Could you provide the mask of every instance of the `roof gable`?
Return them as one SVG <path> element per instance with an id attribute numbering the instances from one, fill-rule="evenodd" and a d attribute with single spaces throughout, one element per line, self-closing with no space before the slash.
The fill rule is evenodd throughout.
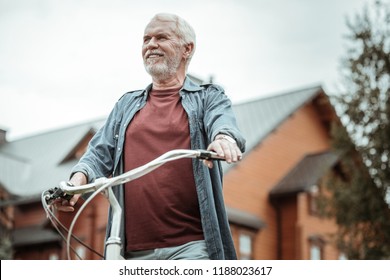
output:
<path id="1" fill-rule="evenodd" d="M 89 141 L 90 141 L 96 132 L 95 129 L 91 128 L 69 152 L 61 161 L 60 164 L 62 164 L 72 160 L 77 160 L 81 158 L 81 157 L 85 152 L 88 146 Z"/>

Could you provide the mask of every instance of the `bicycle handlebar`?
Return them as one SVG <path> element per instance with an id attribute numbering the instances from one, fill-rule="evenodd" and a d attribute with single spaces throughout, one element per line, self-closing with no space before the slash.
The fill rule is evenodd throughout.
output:
<path id="1" fill-rule="evenodd" d="M 109 178 L 104 177 L 96 179 L 93 183 L 77 186 L 72 185 L 68 182 L 63 181 L 59 183 L 59 186 L 46 190 L 43 195 L 47 203 L 49 204 L 59 198 L 66 199 L 70 199 L 75 194 L 82 194 L 95 191 L 104 185 L 114 186 L 125 183 L 140 177 L 150 172 L 165 163 L 171 161 L 182 158 L 195 158 L 203 160 L 224 160 L 224 158 L 219 156 L 215 152 L 204 150 L 195 150 L 178 149 L 169 151 L 152 161 L 146 164 L 115 177 Z"/>
<path id="2" fill-rule="evenodd" d="M 110 236 L 106 242 L 107 254 L 108 259 L 120 259 L 120 252 L 121 242 L 119 237 L 119 232 L 121 207 L 113 194 L 111 187 L 125 183 L 145 175 L 162 165 L 170 161 L 186 158 L 195 158 L 203 160 L 224 160 L 224 158 L 219 156 L 215 152 L 204 150 L 192 150 L 179 149 L 170 151 L 151 161 L 146 164 L 117 176 L 109 178 L 102 177 L 97 179 L 92 183 L 79 186 L 74 186 L 68 182 L 60 182 L 59 186 L 42 192 L 42 203 L 49 219 L 55 224 L 52 217 L 54 215 L 48 206 L 58 199 L 69 199 L 75 194 L 93 193 L 85 202 L 76 214 L 72 222 L 68 232 L 68 236 L 66 240 L 67 244 L 67 251 L 68 259 L 70 259 L 70 241 L 74 225 L 81 212 L 85 207 L 98 193 L 105 192 L 106 196 L 109 201 L 110 205 L 114 207 L 114 211 L 113 224 Z M 57 226 L 54 227 L 60 232 Z M 58 220 L 56 221 L 62 226 Z"/>

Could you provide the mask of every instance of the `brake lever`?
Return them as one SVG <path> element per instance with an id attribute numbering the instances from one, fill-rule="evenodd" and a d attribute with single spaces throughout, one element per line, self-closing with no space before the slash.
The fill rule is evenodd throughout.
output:
<path id="1" fill-rule="evenodd" d="M 58 187 L 55 187 L 50 189 L 45 192 L 44 197 L 47 203 L 50 204 L 56 200 L 60 198 L 62 199 L 69 200 L 74 196 L 69 194 L 68 194 L 63 191 L 62 188 Z"/>

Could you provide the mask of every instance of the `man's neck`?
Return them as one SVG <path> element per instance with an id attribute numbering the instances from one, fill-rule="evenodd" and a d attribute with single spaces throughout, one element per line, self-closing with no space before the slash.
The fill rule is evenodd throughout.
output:
<path id="1" fill-rule="evenodd" d="M 163 90 L 167 89 L 178 88 L 182 86 L 184 82 L 185 78 L 185 74 L 183 75 L 176 75 L 168 78 L 162 79 L 154 78 L 153 76 L 153 89 L 158 90 Z"/>

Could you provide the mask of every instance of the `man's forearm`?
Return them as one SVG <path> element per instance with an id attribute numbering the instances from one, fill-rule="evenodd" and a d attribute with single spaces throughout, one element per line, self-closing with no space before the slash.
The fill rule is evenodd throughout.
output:
<path id="1" fill-rule="evenodd" d="M 78 186 L 87 184 L 88 180 L 86 175 L 84 173 L 80 172 L 77 172 L 73 174 L 70 180 L 70 182 L 74 185 Z"/>

